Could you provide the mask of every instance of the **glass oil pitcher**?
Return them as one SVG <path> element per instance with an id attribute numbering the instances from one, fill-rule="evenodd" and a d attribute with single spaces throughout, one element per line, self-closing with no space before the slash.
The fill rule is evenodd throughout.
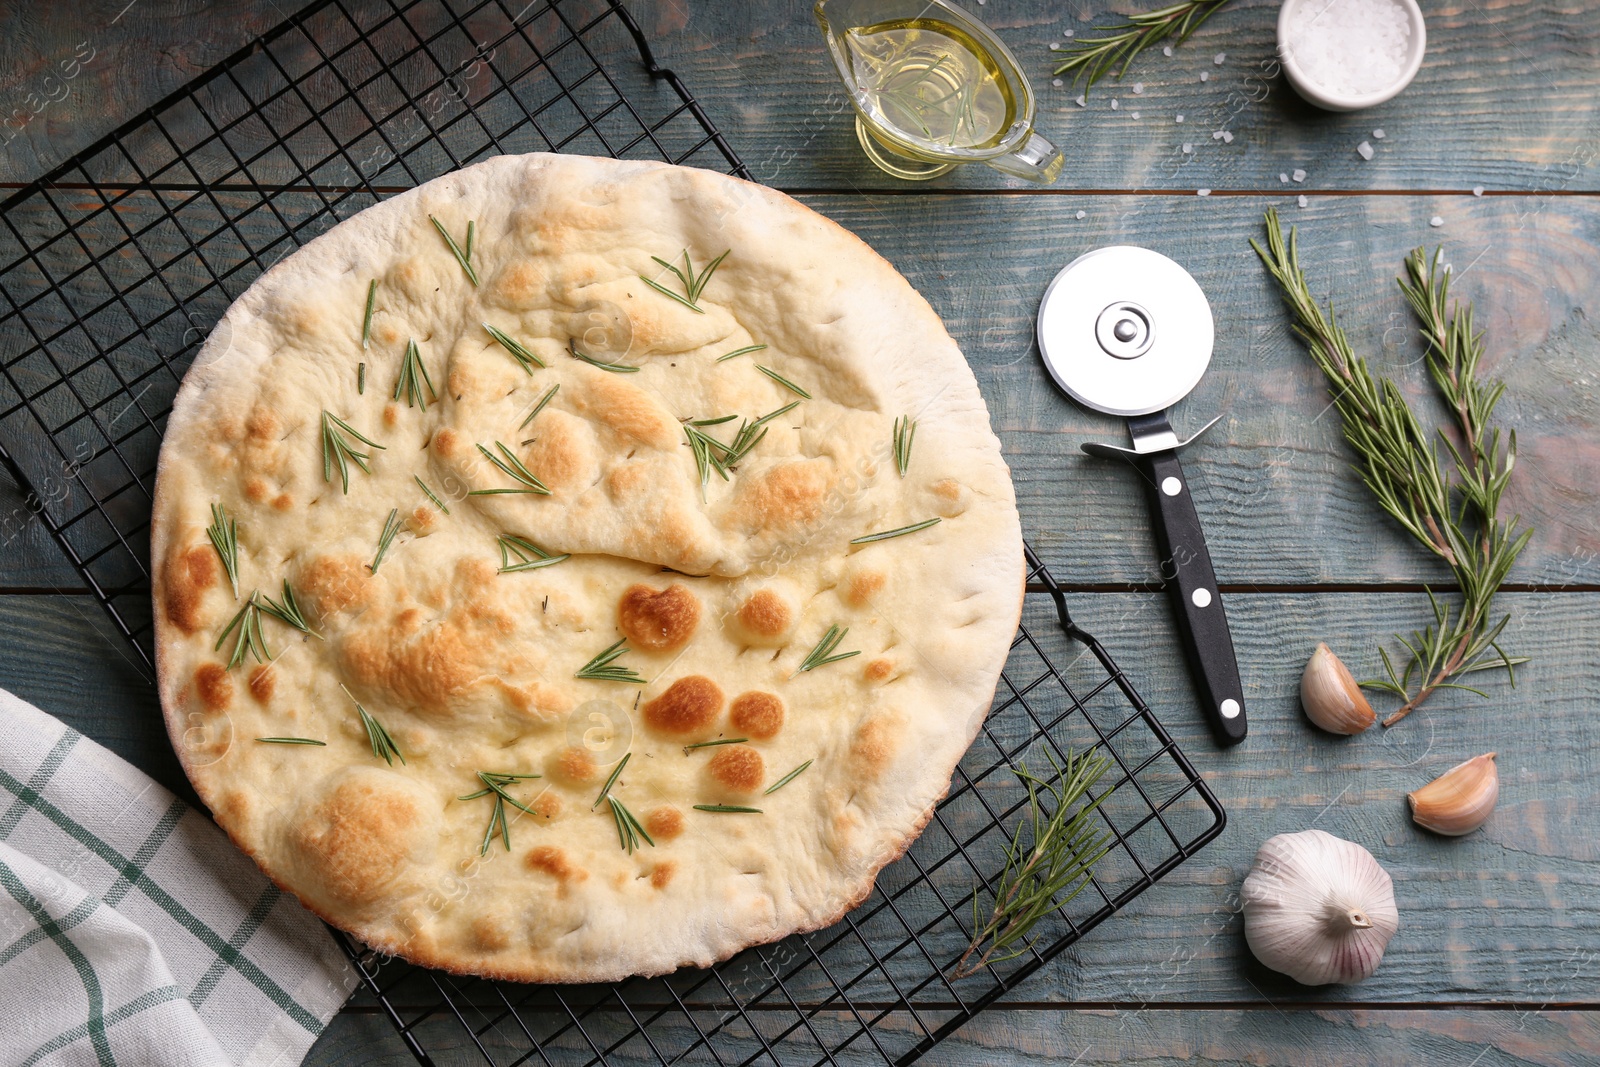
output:
<path id="1" fill-rule="evenodd" d="M 834 62 L 856 108 L 856 134 L 868 158 L 883 171 L 904 179 L 921 180 L 938 176 L 963 163 L 982 162 L 1006 174 L 1042 183 L 1054 182 L 1063 164 L 1061 152 L 1032 128 L 1035 111 L 1034 94 L 1015 57 L 988 27 L 945 0 L 818 0 L 814 9 Z"/>

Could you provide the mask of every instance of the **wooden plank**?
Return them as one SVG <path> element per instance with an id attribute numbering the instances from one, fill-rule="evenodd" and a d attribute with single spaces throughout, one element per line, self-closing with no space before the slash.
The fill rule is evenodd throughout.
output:
<path id="1" fill-rule="evenodd" d="M 858 233 L 902 270 L 940 313 L 972 363 L 1014 473 L 1026 535 L 1071 583 L 1148 582 L 1157 577 L 1144 503 L 1129 469 L 1081 454 L 1082 440 L 1121 438 L 1119 421 L 1081 409 L 1057 392 L 1042 369 L 1032 339 L 1039 296 L 1060 266 L 1090 247 L 1121 242 L 1146 244 L 1183 262 L 1208 291 L 1218 329 L 1213 367 L 1175 414 L 1178 429 L 1191 433 L 1217 413 L 1225 418 L 1184 455 L 1221 581 L 1230 586 L 1385 584 L 1441 581 L 1446 575 L 1379 512 L 1352 469 L 1323 384 L 1300 345 L 1290 338 L 1277 298 L 1245 240 L 1261 233 L 1260 213 L 1271 204 L 1302 226 L 1303 253 L 1316 292 L 1332 294 L 1355 344 L 1417 397 L 1427 396 L 1414 323 L 1393 280 L 1409 248 L 1441 241 L 1460 275 L 1455 291 L 1477 303 L 1478 325 L 1487 332 L 1489 368 L 1509 382 L 1499 418 L 1517 431 L 1521 454 L 1508 503 L 1538 531 L 1512 581 L 1553 589 L 1600 583 L 1600 405 L 1600 371 L 1593 358 L 1600 332 L 1585 310 L 1600 300 L 1600 218 L 1579 199 L 1319 196 L 1304 211 L 1277 197 L 1085 197 L 1081 221 L 1053 200 L 1010 196 L 822 196 L 805 201 Z M 74 583 L 39 536 L 32 534 L 0 566 L 0 585 Z M 178 248 L 167 228 L 144 239 L 155 260 Z M 150 343 L 136 338 L 122 357 L 137 363 Z M 125 210 L 137 221 L 149 212 L 131 197 Z M 153 339 L 179 336 L 170 320 L 157 328 Z M 227 302 L 214 291 L 203 299 L 213 311 Z"/>
<path id="2" fill-rule="evenodd" d="M 1428 9 L 1429 57 L 1411 88 L 1387 105 L 1346 116 L 1316 111 L 1263 69 L 1275 56 L 1276 2 L 1241 0 L 1216 16 L 1170 59 L 1156 52 L 1143 56 L 1125 84 L 1097 87 L 1085 109 L 1073 104 L 1077 89 L 1051 86 L 1049 44 L 1071 27 L 1081 38 L 1112 22 L 1102 6 L 1018 0 L 981 11 L 1022 60 L 1041 98 L 1040 129 L 1069 152 L 1059 189 L 1276 188 L 1279 174 L 1305 168 L 1307 189 L 1596 190 L 1597 32 L 1581 0 L 1524 0 Z M 35 177 L 283 18 L 296 5 L 256 2 L 190 11 L 144 3 L 113 19 L 126 0 L 98 0 L 91 13 L 15 4 L 0 22 L 0 69 L 14 71 L 0 94 L 0 106 L 16 124 L 0 161 L 0 181 L 23 181 Z M 855 142 L 844 95 L 807 6 L 778 2 L 685 5 L 675 0 L 634 0 L 630 5 L 664 61 L 679 71 L 762 181 L 786 188 L 882 189 L 911 187 L 869 167 Z M 1025 185 L 982 167 L 969 167 L 934 182 L 933 186 L 996 189 Z M 44 81 L 86 41 L 96 52 L 76 79 Z M 1375 145 L 1376 157 L 1365 162 L 1355 150 L 1363 139 Z M 1120 3 L 1117 10 L 1149 10 L 1148 3 Z M 1211 139 L 1222 128 L 1235 136 L 1231 144 Z M 619 65 L 633 60 L 620 48 L 611 54 Z"/>
<path id="3" fill-rule="evenodd" d="M 1476 1067 L 1586 1063 L 1600 1056 L 1600 1021 L 1593 1012 L 1529 1006 L 1504 1012 L 1455 1008 L 1392 1010 L 1364 1009 L 1256 1009 L 1170 1010 L 1135 1006 L 1107 1009 L 991 1009 L 966 1025 L 918 1063 L 930 1067 L 979 1063 L 1001 1067 L 1054 1064 L 1066 1067 L 1121 1063 L 1168 1067 L 1200 1063 L 1220 1067 L 1304 1067 L 1308 1064 L 1369 1064 L 1375 1067 L 1411 1067 L 1426 1063 L 1472 1064 Z M 304 1059 L 306 1067 L 358 1063 L 372 1067 L 407 1067 L 415 1063 L 386 1019 L 374 1011 L 339 1014 Z M 440 1063 L 482 1063 L 456 1024 L 436 1019 L 420 1028 L 420 1036 Z M 496 1048 L 516 1048 L 515 1024 L 507 1020 L 488 1035 Z M 840 1059 L 841 1064 L 873 1063 L 865 1054 Z M 624 1055 L 618 1063 L 656 1061 Z"/>
<path id="4" fill-rule="evenodd" d="M 1592 657 L 1597 635 L 1594 594 L 1515 594 L 1502 598 L 1516 619 L 1506 647 L 1533 655 L 1514 691 L 1497 675 L 1482 676 L 1491 699 L 1444 693 L 1393 731 L 1340 740 L 1314 731 L 1299 713 L 1296 692 L 1301 666 L 1316 640 L 1329 640 L 1361 676 L 1377 668 L 1375 645 L 1392 627 L 1420 621 L 1427 608 L 1417 594 L 1237 594 L 1226 598 L 1246 685 L 1252 733 L 1243 746 L 1218 752 L 1195 711 L 1164 598 L 1153 594 L 1074 595 L 1070 606 L 1118 659 L 1226 806 L 1231 822 L 1222 837 L 1030 980 L 1024 995 L 1034 1001 L 1268 1002 L 1309 1000 L 1347 1005 L 1451 1001 L 1600 1003 L 1600 977 L 1585 949 L 1600 940 L 1600 849 L 1589 817 L 1595 794 L 1587 756 L 1600 741 L 1600 723 L 1592 713 L 1600 688 Z M 1365 844 L 1394 876 L 1402 927 L 1377 975 L 1357 986 L 1307 991 L 1251 961 L 1245 950 L 1234 895 L 1257 847 L 1267 836 L 1314 826 Z M 153 701 L 101 633 L 99 621 L 79 598 L 0 597 L 0 682 L 173 783 L 178 775 Z M 1410 825 L 1402 795 L 1470 755 L 1498 751 L 1503 790 L 1499 808 L 1483 831 L 1456 841 L 1426 835 Z M 1049 608 L 1033 604 L 1029 619 L 1045 633 Z M 1131 795 L 1107 807 L 1119 818 L 1134 807 Z M 1153 829 L 1136 841 L 1148 858 L 1158 837 Z"/>

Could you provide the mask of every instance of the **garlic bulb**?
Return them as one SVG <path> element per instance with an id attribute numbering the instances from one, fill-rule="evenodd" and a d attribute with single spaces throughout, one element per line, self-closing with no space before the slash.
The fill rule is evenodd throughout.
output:
<path id="1" fill-rule="evenodd" d="M 1444 835 L 1457 836 L 1472 832 L 1485 822 L 1496 804 L 1499 790 L 1495 753 L 1491 752 L 1461 763 L 1430 783 L 1407 795 L 1414 821 L 1425 828 Z"/>
<path id="2" fill-rule="evenodd" d="M 1303 673 L 1300 686 L 1301 700 L 1307 715 L 1317 726 L 1334 733 L 1348 735 L 1362 732 L 1375 722 L 1375 713 L 1348 669 L 1325 643 L 1319 643 Z"/>
<path id="3" fill-rule="evenodd" d="M 1390 878 L 1366 848 L 1314 829 L 1298 833 L 1276 835 L 1263 844 L 1243 885 L 1242 902 L 1248 945 L 1262 963 L 1307 985 L 1360 981 L 1376 970 L 1387 944 L 1400 923 Z"/>

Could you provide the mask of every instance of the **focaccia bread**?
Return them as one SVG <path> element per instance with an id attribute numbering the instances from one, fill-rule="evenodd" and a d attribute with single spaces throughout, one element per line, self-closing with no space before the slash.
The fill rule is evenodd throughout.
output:
<path id="1" fill-rule="evenodd" d="M 536 153 L 495 158 L 394 197 L 340 224 L 263 275 L 228 311 L 187 375 L 166 429 L 151 530 L 159 681 L 171 737 L 197 790 L 235 842 L 315 912 L 382 951 L 451 970 L 534 981 L 597 981 L 708 964 L 744 947 L 834 922 L 921 830 L 986 713 L 1020 613 L 1024 563 L 1012 485 L 971 371 L 934 313 L 898 273 L 850 233 L 780 193 L 704 170 Z"/>

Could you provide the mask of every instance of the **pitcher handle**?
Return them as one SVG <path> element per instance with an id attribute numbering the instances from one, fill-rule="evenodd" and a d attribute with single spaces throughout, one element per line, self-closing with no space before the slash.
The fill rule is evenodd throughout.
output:
<path id="1" fill-rule="evenodd" d="M 985 161 L 989 166 L 1006 174 L 1043 184 L 1051 183 L 1058 177 L 1063 165 L 1063 154 L 1050 142 L 1035 132 L 1030 130 L 1022 146 L 1014 153 Z"/>

